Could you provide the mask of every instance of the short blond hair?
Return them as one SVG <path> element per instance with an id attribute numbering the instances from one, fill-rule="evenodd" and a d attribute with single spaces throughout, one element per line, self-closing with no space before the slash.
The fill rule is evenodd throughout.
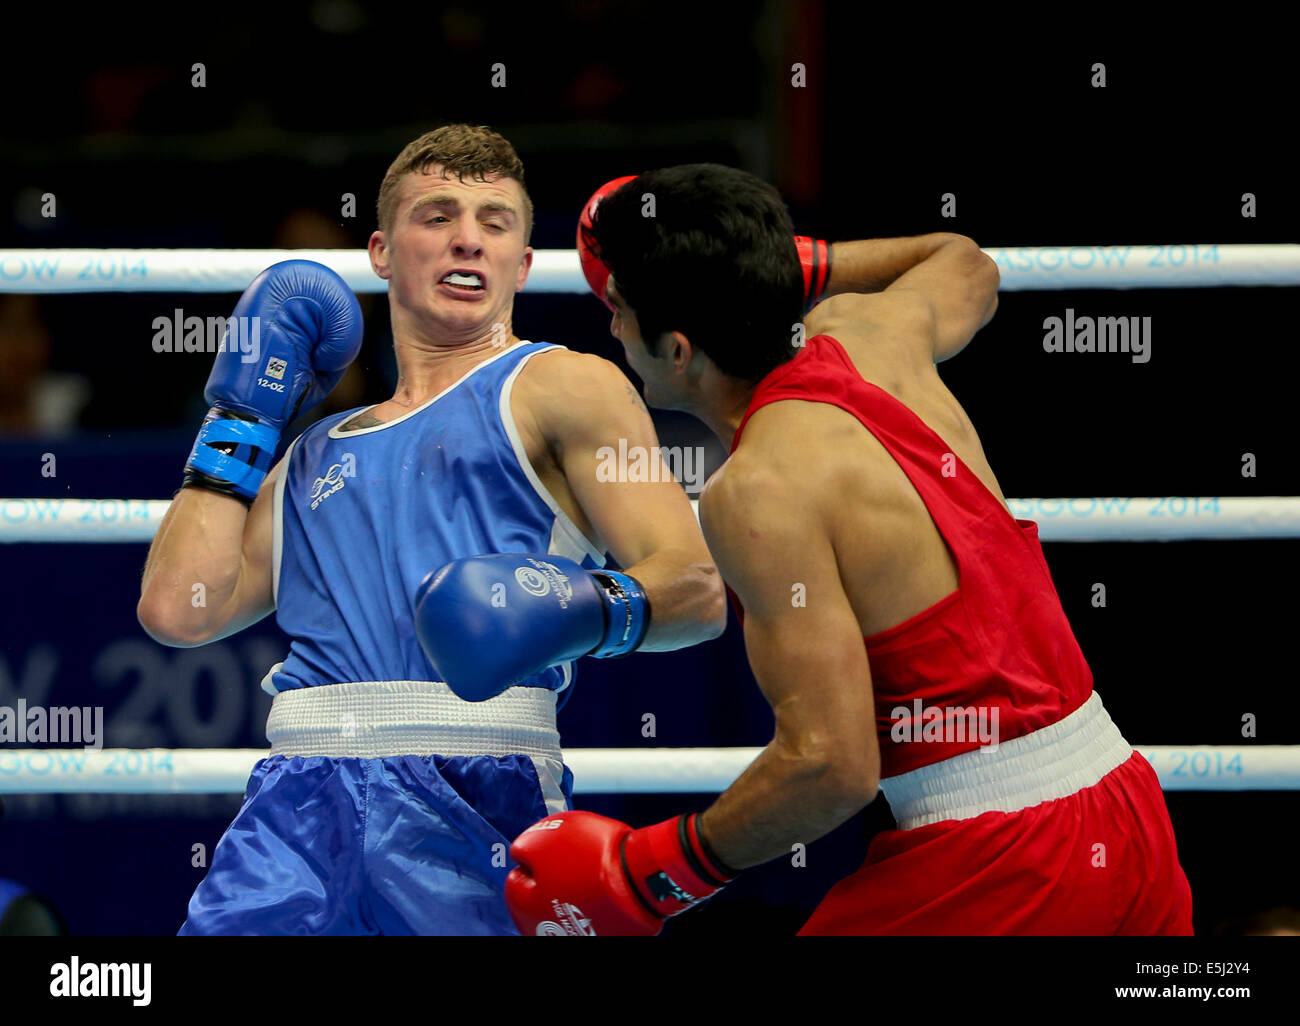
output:
<path id="1" fill-rule="evenodd" d="M 514 179 L 518 183 L 524 198 L 524 234 L 526 244 L 530 238 L 533 221 L 533 206 L 525 184 L 523 164 L 511 144 L 501 135 L 486 126 L 451 124 L 427 132 L 407 145 L 388 168 L 379 190 L 377 208 L 379 226 L 382 231 L 389 232 L 395 215 L 402 178 L 407 174 L 426 173 L 434 166 L 441 166 L 444 178 L 454 174 L 463 182 L 467 176 L 480 182 L 498 176 Z"/>

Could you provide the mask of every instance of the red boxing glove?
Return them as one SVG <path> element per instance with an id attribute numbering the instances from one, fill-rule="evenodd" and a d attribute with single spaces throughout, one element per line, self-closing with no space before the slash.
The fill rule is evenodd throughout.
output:
<path id="1" fill-rule="evenodd" d="M 664 919 L 681 912 L 708 897 L 734 878 L 735 873 L 723 868 L 705 850 L 697 828 L 698 814 L 683 815 L 637 831 L 620 822 L 588 812 L 573 811 L 547 817 L 521 833 L 509 851 L 519 865 L 510 872 L 504 889 L 508 907 L 523 936 L 604 935 L 652 936 L 660 932 Z"/>
<path id="2" fill-rule="evenodd" d="M 613 307 L 605 296 L 610 270 L 595 253 L 590 235 L 598 205 L 603 198 L 638 176 L 630 175 L 612 180 L 599 188 L 584 205 L 577 231 L 576 247 L 579 255 L 584 275 L 594 294 L 613 311 Z"/>
<path id="3" fill-rule="evenodd" d="M 794 239 L 803 271 L 805 300 L 805 312 L 811 310 L 821 299 L 829 281 L 831 270 L 831 247 L 826 241 L 797 235 Z"/>

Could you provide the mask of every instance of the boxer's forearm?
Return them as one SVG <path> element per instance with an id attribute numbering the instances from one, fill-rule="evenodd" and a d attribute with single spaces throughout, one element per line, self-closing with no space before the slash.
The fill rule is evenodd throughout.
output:
<path id="1" fill-rule="evenodd" d="M 837 827 L 874 800 L 877 785 L 862 774 L 851 773 L 832 761 L 802 758 L 774 740 L 701 817 L 700 830 L 715 856 L 732 869 L 742 870 L 794 852 L 796 844 L 806 846 Z"/>
<path id="2" fill-rule="evenodd" d="M 224 624 L 225 609 L 234 596 L 240 573 L 243 537 L 249 509 L 236 499 L 199 488 L 183 488 L 177 493 L 152 543 L 143 576 L 138 614 L 142 626 L 157 640 L 165 644 L 185 646 L 204 642 Z"/>
<path id="3" fill-rule="evenodd" d="M 832 244 L 831 276 L 823 298 L 850 293 L 869 293 L 882 291 L 905 273 L 931 256 L 946 244 L 968 241 L 965 236 L 952 233 L 934 233 L 921 236 L 838 242 Z"/>
<path id="4" fill-rule="evenodd" d="M 624 571 L 641 583 L 648 596 L 651 610 L 651 622 L 645 638 L 637 651 L 668 651 L 704 642 L 720 635 L 726 626 L 726 599 L 722 581 L 715 565 L 705 557 L 702 561 L 695 553 L 660 550 L 650 557 Z"/>

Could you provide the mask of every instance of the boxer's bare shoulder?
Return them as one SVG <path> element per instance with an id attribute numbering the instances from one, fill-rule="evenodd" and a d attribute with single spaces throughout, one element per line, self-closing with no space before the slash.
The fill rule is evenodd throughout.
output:
<path id="1" fill-rule="evenodd" d="M 535 464 L 558 463 L 562 457 L 560 450 L 565 438 L 590 436 L 599 425 L 630 413 L 652 431 L 648 410 L 633 385 L 616 365 L 598 356 L 557 348 L 539 353 L 523 366 L 515 383 L 511 397 L 511 411 L 526 451 Z"/>
<path id="2" fill-rule="evenodd" d="M 892 505 L 890 485 L 899 469 L 888 452 L 854 416 L 828 403 L 787 399 L 763 406 L 750 418 L 740 445 L 725 468 L 735 477 L 747 479 L 769 473 L 797 483 L 797 490 L 808 507 L 828 511 L 843 502 L 847 495 L 860 495 L 868 510 L 878 504 Z"/>
<path id="3" fill-rule="evenodd" d="M 865 378 L 875 380 L 872 375 L 885 378 L 902 374 L 918 375 L 933 367 L 932 349 L 936 325 L 932 307 L 920 294 L 907 290 L 866 294 L 848 294 L 836 296 L 821 303 L 811 311 L 805 321 L 806 336 L 828 335 L 838 340 Z"/>
<path id="4" fill-rule="evenodd" d="M 800 530 L 811 532 L 828 523 L 826 515 L 835 497 L 837 482 L 848 463 L 836 451 L 845 441 L 843 412 L 821 403 L 787 400 L 764 405 L 750 419 L 737 449 L 707 483 L 700 496 L 700 512 L 706 535 L 725 532 L 748 519 L 750 514 L 775 505 L 794 510 Z"/>
<path id="5" fill-rule="evenodd" d="M 525 405 L 534 404 L 555 414 L 582 416 L 593 402 L 602 403 L 614 398 L 644 410 L 645 404 L 629 380 L 615 364 L 597 355 L 556 348 L 539 353 L 528 361 L 520 372 L 515 386 L 514 400 Z"/>
<path id="6" fill-rule="evenodd" d="M 752 447 L 746 451 L 737 450 L 709 479 L 700 494 L 699 511 L 701 528 L 724 577 L 733 582 L 740 565 L 772 553 L 773 541 L 797 533 L 802 539 L 817 530 L 809 496 L 800 492 L 801 482 L 783 474 Z"/>

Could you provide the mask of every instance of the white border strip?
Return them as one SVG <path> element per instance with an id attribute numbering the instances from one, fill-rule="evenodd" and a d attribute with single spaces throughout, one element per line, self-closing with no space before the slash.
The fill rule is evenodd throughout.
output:
<path id="1" fill-rule="evenodd" d="M 332 268 L 358 293 L 386 293 L 388 283 L 374 275 L 365 250 L 107 249 L 0 249 L 0 292 L 67 293 L 102 292 L 242 292 L 264 268 L 285 259 L 310 259 Z M 1163 244 L 1139 245 L 985 248 L 1001 271 L 1001 291 L 1118 288 L 1167 288 L 1300 285 L 1300 245 Z M 588 291 L 575 250 L 536 250 L 526 292 L 583 293 Z"/>
<path id="2" fill-rule="evenodd" d="M 133 749 L 66 749 L 0 749 L 0 794 L 39 793 L 241 794 L 256 760 L 269 756 L 269 750 Z M 761 752 L 759 748 L 638 749 L 566 749 L 565 761 L 574 771 L 576 792 L 581 794 L 668 793 L 719 793 L 727 788 Z M 1294 746 L 1134 746 L 1154 767 L 1165 791 L 1300 790 L 1300 747 Z"/>
<path id="3" fill-rule="evenodd" d="M 1041 540 L 1053 542 L 1120 542 L 1300 538 L 1300 497 L 1090 497 L 1007 500 L 1014 517 L 1038 522 Z M 150 542 L 170 505 L 168 500 L 120 499 L 0 499 L 0 542 Z M 698 500 L 691 500 L 693 508 L 698 511 Z"/>

